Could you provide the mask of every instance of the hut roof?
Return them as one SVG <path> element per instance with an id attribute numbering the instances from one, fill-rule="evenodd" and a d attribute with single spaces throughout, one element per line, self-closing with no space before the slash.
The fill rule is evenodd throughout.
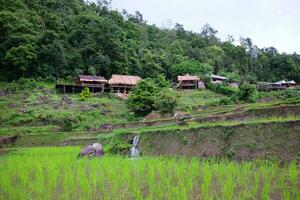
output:
<path id="1" fill-rule="evenodd" d="M 221 80 L 228 80 L 228 78 L 222 76 L 216 75 L 211 75 L 211 78 L 213 78 Z"/>
<path id="2" fill-rule="evenodd" d="M 139 80 L 140 80 L 142 79 L 138 76 L 124 75 L 117 75 L 113 74 L 111 78 L 112 79 L 109 79 L 108 83 L 111 85 L 115 85 L 119 84 L 124 85 L 136 85 Z"/>
<path id="3" fill-rule="evenodd" d="M 291 81 L 288 81 L 285 83 L 290 84 L 295 84 L 297 83 L 293 80 L 289 80 Z"/>
<path id="4" fill-rule="evenodd" d="M 281 85 L 290 84 L 294 85 L 297 83 L 293 80 L 287 81 L 283 80 L 279 80 L 281 81 L 278 81 L 272 84 L 275 85 Z"/>
<path id="5" fill-rule="evenodd" d="M 200 79 L 196 76 L 194 76 L 192 75 L 187 74 L 183 76 L 177 76 L 178 81 L 197 81 Z"/>
<path id="6" fill-rule="evenodd" d="M 279 81 L 278 81 L 272 84 L 276 85 L 279 85 L 286 84 L 286 81 L 285 80 L 281 80 Z"/>
<path id="7" fill-rule="evenodd" d="M 104 77 L 100 76 L 83 75 L 79 75 L 79 79 L 80 81 L 91 82 L 99 82 L 106 83 L 107 81 Z"/>

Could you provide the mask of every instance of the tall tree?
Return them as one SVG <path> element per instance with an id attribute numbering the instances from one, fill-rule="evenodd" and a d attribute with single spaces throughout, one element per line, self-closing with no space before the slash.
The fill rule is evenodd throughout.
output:
<path id="1" fill-rule="evenodd" d="M 254 61 L 257 55 L 258 51 L 258 50 L 257 46 L 255 46 L 250 38 L 246 38 L 240 37 L 240 42 L 242 47 L 243 46 L 246 50 L 249 56 L 250 69 L 249 71 L 253 72 L 254 70 Z"/>
<path id="2" fill-rule="evenodd" d="M 201 35 L 208 37 L 212 37 L 216 35 L 216 34 L 219 32 L 212 27 L 212 26 L 207 23 L 208 24 L 205 24 L 202 28 Z"/>

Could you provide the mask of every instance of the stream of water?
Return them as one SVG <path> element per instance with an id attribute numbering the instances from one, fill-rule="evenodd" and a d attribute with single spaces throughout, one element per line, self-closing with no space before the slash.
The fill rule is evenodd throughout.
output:
<path id="1" fill-rule="evenodd" d="M 131 154 L 131 159 L 134 159 L 139 158 L 139 151 L 137 147 L 139 140 L 139 136 L 134 136 L 132 146 L 130 150 Z"/>

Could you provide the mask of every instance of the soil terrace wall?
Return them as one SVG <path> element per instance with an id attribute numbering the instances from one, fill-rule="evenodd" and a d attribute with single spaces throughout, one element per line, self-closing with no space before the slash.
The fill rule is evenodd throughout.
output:
<path id="1" fill-rule="evenodd" d="M 285 161 L 295 159 L 300 159 L 300 121 L 292 121 L 294 122 L 278 123 L 270 123 L 246 125 L 242 125 L 227 127 L 222 127 L 202 128 L 191 130 L 168 132 L 155 132 L 142 134 L 141 139 L 141 146 L 144 155 L 163 155 L 174 156 L 174 155 L 194 157 L 227 157 L 239 160 L 264 159 L 272 159 L 274 158 Z"/>
<path id="2" fill-rule="evenodd" d="M 199 128 L 183 130 L 165 131 L 156 131 L 140 133 L 140 147 L 143 155 L 152 156 L 162 155 L 169 156 L 207 157 L 226 157 L 238 160 L 265 159 L 271 159 L 276 158 L 280 160 L 286 161 L 294 159 L 300 160 L 300 121 L 289 121 L 291 122 L 250 124 L 246 125 L 244 124 L 233 126 L 218 126 L 207 128 Z M 23 136 L 17 139 L 15 143 L 10 145 L 13 147 L 44 146 L 84 145 L 95 142 L 99 142 L 106 146 L 116 143 L 125 143 L 129 144 L 136 133 L 129 132 L 111 137 L 98 137 L 92 134 L 71 134 L 65 133 L 41 135 Z"/>

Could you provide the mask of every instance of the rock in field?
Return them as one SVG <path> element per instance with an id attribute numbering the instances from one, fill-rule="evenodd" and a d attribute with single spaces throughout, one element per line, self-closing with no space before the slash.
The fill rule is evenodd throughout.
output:
<path id="1" fill-rule="evenodd" d="M 95 143 L 90 145 L 89 145 L 83 148 L 80 153 L 79 153 L 77 157 L 79 157 L 77 158 L 87 156 L 90 157 L 100 157 L 104 155 L 103 149 L 101 144 L 97 143 Z"/>

